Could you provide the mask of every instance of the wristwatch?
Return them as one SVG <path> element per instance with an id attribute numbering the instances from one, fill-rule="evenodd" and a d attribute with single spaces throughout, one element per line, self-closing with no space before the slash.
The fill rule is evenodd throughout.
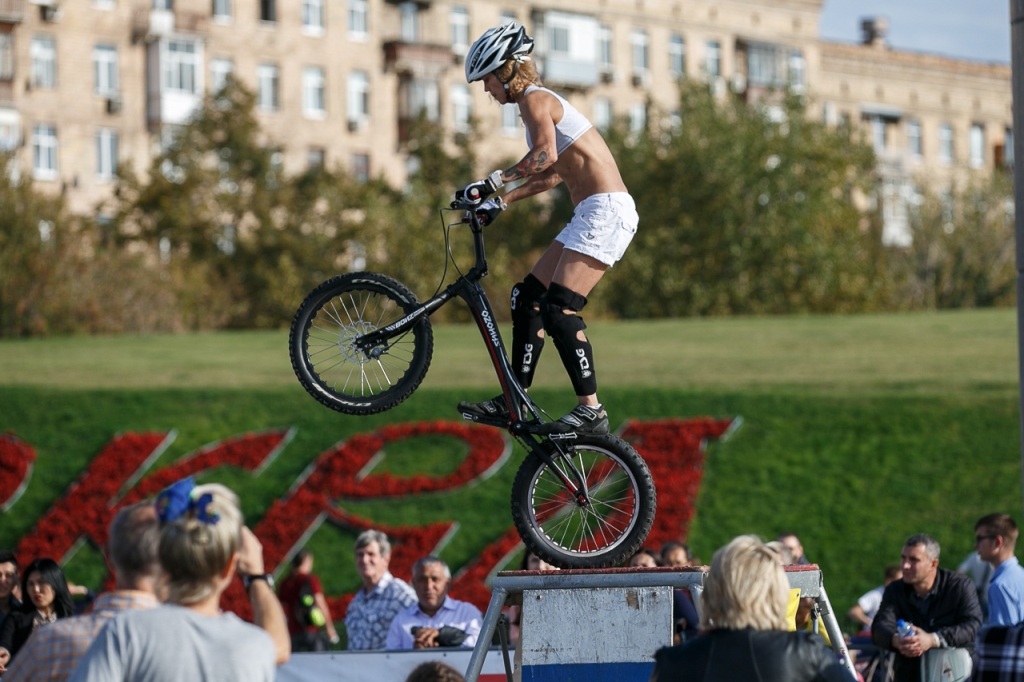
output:
<path id="1" fill-rule="evenodd" d="M 253 581 L 260 580 L 264 581 L 269 585 L 272 590 L 275 586 L 275 581 L 273 575 L 268 573 L 263 574 L 249 575 L 242 577 L 243 584 L 246 590 L 248 590 Z"/>

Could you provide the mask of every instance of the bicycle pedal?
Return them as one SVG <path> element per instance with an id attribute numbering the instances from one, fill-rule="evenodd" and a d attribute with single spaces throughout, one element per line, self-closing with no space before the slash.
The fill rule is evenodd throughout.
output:
<path id="1" fill-rule="evenodd" d="M 507 424 L 505 421 L 499 418 L 490 418 L 480 415 L 467 412 L 462 412 L 461 414 L 464 420 L 470 421 L 486 425 L 494 426 L 500 428 L 506 428 Z"/>
<path id="2" fill-rule="evenodd" d="M 555 441 L 567 441 L 576 440 L 579 436 L 574 432 L 569 432 L 567 433 L 556 433 L 548 434 L 547 439 Z"/>

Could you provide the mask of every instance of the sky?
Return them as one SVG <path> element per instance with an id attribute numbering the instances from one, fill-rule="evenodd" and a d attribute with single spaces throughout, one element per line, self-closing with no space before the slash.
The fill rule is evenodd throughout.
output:
<path id="1" fill-rule="evenodd" d="M 987 62 L 1010 63 L 1010 37 L 1009 14 L 1010 0 L 824 0 L 820 28 L 821 38 L 845 42 L 860 42 L 860 20 L 865 17 L 884 15 L 889 21 L 888 43 L 893 48 L 932 53 Z"/>

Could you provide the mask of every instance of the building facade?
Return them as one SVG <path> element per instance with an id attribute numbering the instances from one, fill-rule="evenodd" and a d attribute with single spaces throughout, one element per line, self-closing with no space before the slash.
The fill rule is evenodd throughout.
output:
<path id="1" fill-rule="evenodd" d="M 534 57 L 546 84 L 562 92 L 600 128 L 622 115 L 637 129 L 646 125 L 651 112 L 673 113 L 682 77 L 707 79 L 717 93 L 732 90 L 753 101 L 774 88 L 789 88 L 807 95 L 811 114 L 870 137 L 883 164 L 883 200 L 904 201 L 923 178 L 945 183 L 1011 162 L 1010 67 L 891 50 L 884 43 L 884 25 L 870 22 L 860 46 L 822 42 L 817 26 L 822 0 L 683 2 L 679 0 L 540 0 L 534 3 L 503 0 L 0 0 L 0 147 L 15 151 L 23 173 L 30 173 L 43 190 L 64 193 L 73 211 L 90 213 L 109 192 L 119 162 L 145 170 L 174 127 L 186 123 L 206 93 L 216 91 L 230 73 L 258 93 L 258 118 L 286 173 L 317 165 L 340 166 L 361 177 L 382 175 L 397 185 L 409 172 L 405 141 L 409 122 L 422 112 L 454 134 L 466 131 L 475 117 L 486 137 L 479 153 L 486 168 L 525 153 L 523 130 L 514 106 L 497 105 L 478 84 L 465 84 L 462 60 L 471 42 L 487 28 L 511 20 L 525 24 L 537 41 Z M 893 208 L 888 240 L 900 244 L 899 210 Z"/>

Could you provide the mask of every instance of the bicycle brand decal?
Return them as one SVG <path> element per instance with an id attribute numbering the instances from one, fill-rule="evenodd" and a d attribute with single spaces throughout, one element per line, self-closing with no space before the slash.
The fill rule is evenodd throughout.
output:
<path id="1" fill-rule="evenodd" d="M 500 347 L 500 339 L 498 335 L 497 329 L 493 322 L 489 313 L 484 309 L 481 313 L 481 317 L 483 320 L 490 336 L 492 344 L 496 347 Z"/>

